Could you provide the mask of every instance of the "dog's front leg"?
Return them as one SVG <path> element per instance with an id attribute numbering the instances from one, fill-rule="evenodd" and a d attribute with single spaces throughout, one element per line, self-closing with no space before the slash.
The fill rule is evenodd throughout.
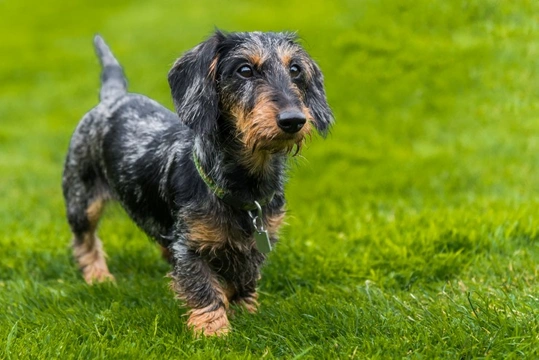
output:
<path id="1" fill-rule="evenodd" d="M 189 314 L 188 325 L 197 334 L 201 333 L 207 336 L 212 335 L 225 335 L 230 329 L 229 323 L 226 312 L 229 304 L 224 290 L 220 284 L 215 274 L 201 256 L 183 244 L 177 243 L 172 246 L 172 254 L 173 270 L 170 274 L 172 281 L 171 287 L 177 294 L 178 298 L 184 300 L 190 309 Z"/>
<path id="2" fill-rule="evenodd" d="M 245 257 L 239 263 L 234 275 L 229 277 L 229 282 L 235 290 L 233 301 L 234 303 L 239 305 L 250 313 L 255 313 L 257 310 L 259 305 L 258 303 L 257 284 L 261 277 L 260 272 L 260 268 L 265 258 L 259 251 L 254 248 L 249 253 L 244 255 Z"/>

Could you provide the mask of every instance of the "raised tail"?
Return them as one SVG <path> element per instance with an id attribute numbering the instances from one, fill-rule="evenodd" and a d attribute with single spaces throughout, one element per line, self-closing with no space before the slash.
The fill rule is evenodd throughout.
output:
<path id="1" fill-rule="evenodd" d="M 110 49 L 99 34 L 94 37 L 94 44 L 97 55 L 102 66 L 101 79 L 100 101 L 105 102 L 113 101 L 127 93 L 127 82 L 121 66 L 110 50 Z"/>

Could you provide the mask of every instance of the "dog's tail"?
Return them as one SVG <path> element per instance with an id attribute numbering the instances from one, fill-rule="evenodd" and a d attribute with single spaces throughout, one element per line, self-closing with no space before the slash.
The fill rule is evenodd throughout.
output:
<path id="1" fill-rule="evenodd" d="M 108 46 L 100 35 L 96 35 L 94 38 L 94 44 L 96 52 L 102 67 L 101 80 L 100 101 L 107 102 L 114 100 L 124 95 L 127 91 L 127 82 L 122 67 L 112 53 Z"/>

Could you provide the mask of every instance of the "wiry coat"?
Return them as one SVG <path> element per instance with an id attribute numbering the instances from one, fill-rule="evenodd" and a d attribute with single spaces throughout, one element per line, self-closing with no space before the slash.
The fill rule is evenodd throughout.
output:
<path id="1" fill-rule="evenodd" d="M 256 308 L 256 285 L 264 256 L 256 247 L 253 238 L 254 231 L 249 212 L 224 201 L 205 183 L 193 161 L 196 156 L 204 173 L 233 197 L 247 203 L 268 199 L 263 209 L 263 220 L 273 242 L 277 242 L 277 232 L 283 218 L 285 201 L 283 191 L 287 155 L 295 146 L 297 152 L 313 127 L 324 135 L 332 122 L 332 114 L 326 102 L 321 71 L 289 33 L 234 33 L 226 35 L 218 33 L 189 51 L 175 63 L 169 74 L 169 82 L 177 114 L 145 96 L 127 93 L 125 79 L 121 67 L 101 38 L 97 36 L 94 42 L 103 67 L 100 103 L 82 118 L 72 137 L 65 165 L 63 184 L 68 220 L 74 235 L 74 253 L 88 282 L 112 278 L 105 261 L 101 243 L 94 233 L 105 201 L 112 199 L 119 201 L 136 224 L 163 247 L 172 265 L 172 287 L 191 309 L 189 325 L 206 334 L 223 334 L 229 328 L 226 313 L 229 302 L 239 302 L 253 312 Z M 305 121 L 292 130 L 282 119 L 286 110 L 301 114 Z"/>

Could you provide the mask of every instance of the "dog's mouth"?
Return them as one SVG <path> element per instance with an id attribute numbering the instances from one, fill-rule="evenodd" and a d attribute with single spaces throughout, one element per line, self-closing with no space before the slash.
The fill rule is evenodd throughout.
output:
<path id="1" fill-rule="evenodd" d="M 271 141 L 277 142 L 288 143 L 294 143 L 299 141 L 303 141 L 304 137 L 304 133 L 303 132 L 299 132 L 297 133 L 292 134 L 286 133 L 278 133 Z"/>
<path id="2" fill-rule="evenodd" d="M 264 152 L 273 154 L 282 153 L 297 155 L 301 150 L 304 143 L 310 136 L 312 128 L 312 120 L 308 113 L 291 112 L 283 111 L 279 112 L 273 111 L 262 116 L 237 116 L 237 135 L 248 151 L 253 154 L 260 152 Z"/>
<path id="3" fill-rule="evenodd" d="M 297 155 L 301 150 L 306 140 L 309 136 L 310 133 L 303 131 L 292 134 L 288 133 L 279 133 L 273 137 L 264 139 L 260 139 L 253 144 L 252 151 L 254 153 L 258 151 L 266 151 L 272 153 L 279 153 L 283 152 L 287 154 Z"/>

